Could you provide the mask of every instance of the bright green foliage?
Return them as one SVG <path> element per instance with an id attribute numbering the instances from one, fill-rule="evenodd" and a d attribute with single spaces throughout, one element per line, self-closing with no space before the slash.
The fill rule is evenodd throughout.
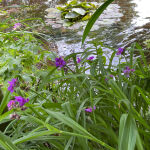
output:
<path id="1" fill-rule="evenodd" d="M 34 62 L 27 70 L 25 65 L 22 71 L 17 74 L 21 86 L 24 81 L 24 89 L 20 86 L 13 95 L 26 95 L 30 98 L 30 103 L 25 105 L 29 108 L 23 112 L 17 110 L 21 117 L 18 121 L 12 120 L 9 124 L 4 133 L 11 136 L 11 140 L 19 149 L 35 147 L 35 149 L 44 147 L 43 143 L 49 143 L 50 149 L 107 149 L 114 150 L 118 148 L 120 150 L 148 149 L 149 145 L 149 122 L 148 120 L 149 116 L 148 106 L 149 108 L 150 89 L 148 88 L 149 78 L 149 67 L 144 58 L 144 54 L 141 50 L 138 44 L 135 45 L 141 54 L 141 59 L 131 58 L 132 62 L 130 61 L 123 63 L 118 62 L 118 66 L 114 66 L 111 64 L 107 65 L 101 46 L 104 47 L 101 43 L 92 43 L 96 48 L 88 48 L 82 53 L 75 53 L 70 55 L 65 58 L 66 62 L 72 61 L 75 67 L 66 65 L 67 71 L 63 72 L 63 67 L 59 72 L 54 66 L 46 69 L 35 69 Z M 130 66 L 130 68 L 134 68 L 135 72 L 131 74 L 129 78 L 124 75 L 123 71 L 126 66 Z M 8 111 L 2 115 L 0 119 L 0 123 L 8 121 L 9 115 Z M 85 108 L 91 107 L 96 106 L 96 110 L 91 113 L 85 112 Z M 81 62 L 77 63 L 76 59 L 78 54 L 80 54 Z M 90 55 L 94 55 L 95 59 L 93 60 L 86 60 Z M 128 52 L 133 53 L 134 47 L 131 47 Z M 32 71 L 32 77 L 30 77 L 30 69 L 34 68 Z M 3 100 L 7 103 L 10 98 L 7 95 L 7 100 Z M 110 73 L 114 76 L 113 79 L 109 77 Z M 26 73 L 26 78 L 23 78 L 24 73 Z M 29 86 L 27 90 L 25 89 L 27 85 Z M 145 140 L 140 140 L 142 136 Z M 115 55 L 112 54 L 112 60 Z M 108 81 L 104 80 L 108 77 Z M 36 55 L 31 57 L 36 58 Z M 35 142 L 38 140 L 38 144 Z M 112 51 L 117 52 L 112 49 Z"/>
<path id="2" fill-rule="evenodd" d="M 117 50 L 110 47 L 111 53 L 108 59 L 104 54 L 103 49 L 104 45 L 100 42 L 92 41 L 93 46 L 86 49 L 82 52 L 70 54 L 64 58 L 66 65 L 60 69 L 56 68 L 55 63 L 55 54 L 43 48 L 44 43 L 42 42 L 41 35 L 33 32 L 20 29 L 0 32 L 0 53 L 1 57 L 0 62 L 0 79 L 4 96 L 0 104 L 0 126 L 4 127 L 4 131 L 0 132 L 0 149 L 13 150 L 21 149 L 26 150 L 36 149 L 37 150 L 98 150 L 149 150 L 150 144 L 149 140 L 150 138 L 150 114 L 149 110 L 150 100 L 150 66 L 145 57 L 144 51 L 139 44 L 135 43 L 122 54 L 118 56 L 116 54 Z M 23 111 L 15 108 L 8 111 L 5 110 L 7 103 L 15 97 L 13 96 L 21 96 L 29 99 L 29 103 L 24 104 L 28 108 Z M 15 93 L 11 93 L 7 91 L 8 83 L 12 78 L 17 78 L 19 83 L 15 89 Z M 127 66 L 135 70 L 127 76 L 124 71 Z M 15 112 L 20 115 L 20 119 L 10 119 L 10 115 Z M 115 66 L 113 63 L 114 57 L 118 57 L 118 62 Z M 139 52 L 139 58 L 134 57 L 135 52 Z M 92 113 L 84 110 L 88 108 L 92 108 Z M 10 27 L 9 23 L 3 23 Z M 126 61 L 122 62 L 123 57 Z M 130 57 L 126 58 L 128 53 Z M 90 59 L 91 55 L 95 57 Z M 77 61 L 79 56 L 80 62 Z"/>
<path id="3" fill-rule="evenodd" d="M 146 39 L 148 40 L 144 41 L 144 45 L 145 44 L 147 48 L 150 48 L 150 39 Z"/>
<path id="4" fill-rule="evenodd" d="M 18 148 L 12 143 L 8 137 L 4 135 L 0 132 L 0 143 L 3 148 L 9 150 L 18 150 Z"/>
<path id="5" fill-rule="evenodd" d="M 86 2 L 81 2 L 77 0 L 73 0 L 65 4 L 66 5 L 61 7 L 61 6 L 57 7 L 57 9 L 61 11 L 61 16 L 63 20 L 65 20 L 66 23 L 71 25 L 78 21 L 82 20 L 83 21 L 87 20 L 91 17 L 92 11 L 92 10 L 96 9 L 96 5 L 92 4 L 94 3 Z"/>

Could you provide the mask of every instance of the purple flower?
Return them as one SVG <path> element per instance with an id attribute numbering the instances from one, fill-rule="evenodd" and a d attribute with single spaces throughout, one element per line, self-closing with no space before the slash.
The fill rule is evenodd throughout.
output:
<path id="1" fill-rule="evenodd" d="M 77 58 L 77 63 L 80 63 L 81 59 L 79 58 Z"/>
<path id="2" fill-rule="evenodd" d="M 116 54 L 117 55 L 121 55 L 123 53 L 124 49 L 122 48 L 118 48 L 118 50 Z"/>
<path id="3" fill-rule="evenodd" d="M 129 66 L 126 66 L 125 70 L 123 70 L 124 74 L 128 77 L 130 76 L 130 73 L 136 71 L 134 69 L 130 69 Z"/>
<path id="4" fill-rule="evenodd" d="M 13 29 L 15 30 L 21 26 L 21 23 L 15 23 Z"/>
<path id="5" fill-rule="evenodd" d="M 105 78 L 105 81 L 108 81 L 108 78 Z"/>
<path id="6" fill-rule="evenodd" d="M 87 112 L 92 112 L 93 110 L 94 109 L 95 111 L 96 107 L 95 105 L 93 108 L 93 109 L 91 107 L 84 110 Z"/>
<path id="7" fill-rule="evenodd" d="M 94 56 L 92 56 L 87 59 L 88 60 L 93 60 L 94 58 Z"/>
<path id="8" fill-rule="evenodd" d="M 16 101 L 14 100 L 10 100 L 8 104 L 7 103 L 8 110 L 10 110 L 16 107 Z"/>
<path id="9" fill-rule="evenodd" d="M 21 110 L 25 110 L 27 108 L 23 105 L 29 101 L 29 99 L 26 99 L 20 96 L 15 96 L 15 100 L 10 100 L 8 104 L 7 103 L 8 110 L 10 110 L 14 108 L 21 108 Z"/>
<path id="10" fill-rule="evenodd" d="M 56 67 L 60 67 L 61 68 L 66 65 L 66 63 L 60 56 L 59 58 L 55 58 L 55 63 Z"/>
<path id="11" fill-rule="evenodd" d="M 87 112 L 92 112 L 92 108 L 88 108 L 84 110 Z"/>
<path id="12" fill-rule="evenodd" d="M 20 107 L 21 107 L 30 100 L 28 98 L 26 99 L 20 96 L 15 96 L 15 101 L 18 102 Z"/>
<path id="13" fill-rule="evenodd" d="M 109 75 L 109 77 L 113 78 L 113 75 Z"/>
<path id="14" fill-rule="evenodd" d="M 9 90 L 12 94 L 14 92 L 14 88 L 16 85 L 17 79 L 15 78 L 10 81 L 8 81 L 8 82 L 10 86 L 8 88 L 8 92 Z"/>
<path id="15" fill-rule="evenodd" d="M 131 72 L 134 72 L 135 70 L 136 69 L 131 69 Z"/>

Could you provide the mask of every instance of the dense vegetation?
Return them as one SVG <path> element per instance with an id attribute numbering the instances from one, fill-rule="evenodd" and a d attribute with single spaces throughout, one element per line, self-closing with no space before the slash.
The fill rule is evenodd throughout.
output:
<path id="1" fill-rule="evenodd" d="M 45 48 L 43 41 L 44 37 L 40 34 L 27 30 L 27 23 L 23 21 L 12 22 L 8 19 L 0 24 L 4 28 L 0 33 L 0 76 L 1 86 L 0 99 L 1 103 L 0 108 L 0 149 L 13 150 L 44 150 L 48 149 L 57 150 L 108 150 L 145 150 L 149 150 L 150 144 L 150 120 L 149 122 L 150 89 L 149 85 L 150 81 L 150 67 L 145 57 L 144 52 L 145 52 L 139 44 L 135 43 L 130 47 L 126 49 L 121 48 L 115 49 L 109 47 L 112 51 L 108 60 L 103 52 L 104 45 L 101 42 L 93 41 L 93 47 L 86 48 L 83 52 L 70 54 L 64 58 L 53 53 Z M 103 11 L 113 0 L 108 0 L 97 10 L 90 20 L 85 30 L 82 41 L 83 43 L 90 29 L 98 17 Z M 113 64 L 114 57 L 118 58 L 117 64 Z M 138 57 L 134 57 L 135 52 L 139 54 Z"/>

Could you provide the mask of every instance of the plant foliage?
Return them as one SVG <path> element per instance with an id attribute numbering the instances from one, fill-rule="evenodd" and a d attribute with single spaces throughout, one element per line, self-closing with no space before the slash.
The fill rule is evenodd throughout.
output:
<path id="1" fill-rule="evenodd" d="M 19 24 L 15 24 L 6 21 L 2 24 L 6 26 L 8 30 L 4 30 L 0 32 L 0 80 L 2 89 L 0 103 L 0 149 L 13 150 L 21 149 L 28 150 L 34 149 L 41 150 L 99 150 L 97 149 L 106 150 L 149 150 L 150 144 L 149 140 L 150 138 L 150 114 L 149 110 L 150 100 L 150 66 L 146 59 L 144 51 L 141 46 L 137 43 L 126 49 L 119 48 L 118 50 L 108 47 L 112 51 L 108 59 L 103 51 L 104 45 L 100 42 L 92 41 L 93 46 L 89 47 L 82 52 L 77 53 L 73 53 L 65 57 L 58 57 L 52 52 L 46 49 L 43 40 L 43 35 L 28 30 L 22 24 L 27 25 L 24 20 Z M 113 65 L 113 60 L 117 57 L 118 59 L 117 65 Z M 10 85 L 14 92 L 7 90 Z M 134 53 L 139 53 L 139 57 L 134 57 Z M 15 84 L 11 80 L 15 78 L 17 80 Z M 104 6 L 100 8 L 106 9 L 106 2 Z M 20 105 L 20 101 L 22 101 L 24 106 Z M 29 97 L 29 102 L 25 100 Z M 92 27 L 94 22 L 90 23 Z M 123 63 L 122 59 L 126 60 Z M 15 99 L 20 98 L 18 101 Z"/>
<path id="2" fill-rule="evenodd" d="M 95 4 L 88 2 L 82 2 L 75 0 L 73 0 L 68 2 L 63 6 L 58 6 L 57 9 L 61 11 L 61 16 L 63 20 L 67 23 L 71 25 L 78 21 L 84 21 L 88 20 L 91 16 L 92 12 L 92 10 L 95 10 L 97 6 Z"/>

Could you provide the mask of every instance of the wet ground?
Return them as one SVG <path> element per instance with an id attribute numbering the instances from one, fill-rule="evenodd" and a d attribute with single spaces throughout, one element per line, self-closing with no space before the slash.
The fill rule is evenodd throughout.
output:
<path id="1" fill-rule="evenodd" d="M 122 47 L 126 47 L 130 46 L 134 42 L 139 42 L 141 45 L 146 39 L 150 39 L 150 11 L 149 7 L 150 1 L 148 0 L 115 0 L 115 2 L 108 7 L 100 18 L 98 19 L 89 35 L 85 43 L 86 47 L 90 46 L 89 41 L 96 39 L 97 41 L 101 41 L 105 44 L 114 48 Z M 53 42 L 55 42 L 55 46 L 60 55 L 66 55 L 70 53 L 75 52 L 82 51 L 81 44 L 81 40 L 84 28 L 86 23 L 79 24 L 75 24 L 73 27 L 65 28 L 61 26 L 54 26 L 50 21 L 46 24 L 52 26 L 52 35 L 48 33 L 53 39 Z M 67 1 L 63 0 L 21 0 L 3 0 L 2 6 L 7 8 L 15 5 L 15 8 L 25 6 L 32 6 L 30 10 L 23 12 L 28 17 L 42 17 L 46 22 L 48 18 L 46 18 L 47 14 L 45 10 L 52 7 L 54 8 L 56 5 L 65 3 Z M 111 52 L 107 49 L 104 50 L 109 53 Z M 95 2 L 99 2 L 98 0 Z"/>

